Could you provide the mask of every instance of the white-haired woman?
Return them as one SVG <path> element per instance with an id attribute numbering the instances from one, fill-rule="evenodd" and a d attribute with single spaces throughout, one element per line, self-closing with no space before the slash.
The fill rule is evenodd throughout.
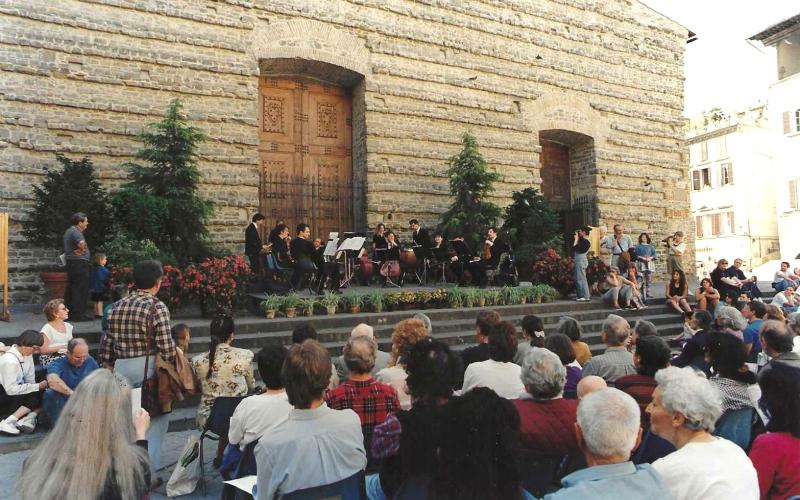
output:
<path id="1" fill-rule="evenodd" d="M 760 494 L 756 470 L 741 448 L 729 441 L 712 435 L 716 422 L 722 414 L 720 394 L 702 374 L 690 368 L 669 367 L 658 371 L 655 376 L 658 385 L 653 394 L 653 400 L 647 408 L 653 432 L 676 447 L 676 451 L 654 462 L 653 466 L 660 475 L 669 489 L 674 500 L 707 499 L 758 499 Z"/>
<path id="2" fill-rule="evenodd" d="M 106 369 L 98 369 L 81 382 L 67 403 L 56 425 L 31 454 L 25 463 L 16 487 L 18 496 L 23 500 L 92 499 L 140 499 L 148 495 L 150 468 L 145 437 L 151 419 L 145 410 L 140 409 L 133 416 L 130 390 L 125 379 Z"/>
<path id="3" fill-rule="evenodd" d="M 717 310 L 715 318 L 715 323 L 719 329 L 736 337 L 740 340 L 743 340 L 743 331 L 747 328 L 748 323 L 739 310 L 731 306 L 720 306 Z"/>

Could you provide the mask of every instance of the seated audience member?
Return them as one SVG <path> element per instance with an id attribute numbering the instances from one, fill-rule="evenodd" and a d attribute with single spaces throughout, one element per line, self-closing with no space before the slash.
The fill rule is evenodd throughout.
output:
<path id="1" fill-rule="evenodd" d="M 711 383 L 700 373 L 690 368 L 669 367 L 656 373 L 657 387 L 653 394 L 653 399 L 648 408 L 652 432 L 676 446 L 676 451 L 654 462 L 653 467 L 661 475 L 674 500 L 737 499 L 759 499 L 758 481 L 755 470 L 741 448 L 732 442 L 712 435 L 715 423 L 722 414 L 721 398 Z"/>
<path id="2" fill-rule="evenodd" d="M 729 285 L 722 279 L 726 277 L 728 262 L 726 259 L 720 259 L 717 263 L 716 267 L 711 271 L 709 276 L 712 281 L 713 287 L 720 292 L 721 297 L 730 296 L 732 293 L 738 297 L 738 290 L 734 290 L 735 287 Z"/>
<path id="3" fill-rule="evenodd" d="M 544 347 L 545 335 L 543 320 L 535 315 L 527 315 L 522 318 L 521 325 L 524 341 L 517 346 L 517 351 L 514 357 L 514 363 L 521 365 L 526 354 L 533 349 Z"/>
<path id="4" fill-rule="evenodd" d="M 758 354 L 761 352 L 762 348 L 759 337 L 759 331 L 763 322 L 763 318 L 766 312 L 766 306 L 761 302 L 753 301 L 745 304 L 741 311 L 743 317 L 749 323 L 743 332 L 743 340 L 748 356 L 748 362 L 756 363 Z"/>
<path id="5" fill-rule="evenodd" d="M 796 278 L 789 269 L 791 265 L 787 262 L 781 262 L 780 266 L 780 270 L 776 272 L 772 284 L 772 286 L 776 291 L 781 292 L 790 287 L 797 288 L 798 284 Z"/>
<path id="6" fill-rule="evenodd" d="M 326 394 L 325 401 L 330 408 L 335 410 L 352 409 L 360 419 L 364 441 L 364 447 L 370 464 L 374 463 L 371 454 L 371 441 L 374 428 L 385 421 L 387 417 L 400 409 L 400 405 L 396 390 L 392 386 L 379 382 L 372 376 L 377 348 L 375 341 L 367 336 L 363 336 L 350 339 L 344 347 L 343 354 L 350 374 L 350 378 L 334 389 Z"/>
<path id="7" fill-rule="evenodd" d="M 556 354 L 559 358 L 566 370 L 566 381 L 564 387 L 564 397 L 570 399 L 577 399 L 577 385 L 582 377 L 582 369 L 580 364 L 576 362 L 574 349 L 570 340 L 566 335 L 557 333 L 548 336 L 545 342 L 545 348 Z"/>
<path id="8" fill-rule="evenodd" d="M 636 373 L 632 354 L 624 347 L 630 334 L 630 326 L 625 319 L 617 315 L 610 314 L 602 324 L 602 340 L 607 347 L 604 354 L 592 357 L 583 368 L 583 376 L 598 375 L 611 385 L 620 377 Z"/>
<path id="9" fill-rule="evenodd" d="M 722 279 L 727 285 L 740 294 L 745 294 L 752 299 L 759 298 L 763 296 L 757 285 L 757 276 L 747 277 L 742 270 L 743 260 L 739 258 L 736 258 L 733 265 L 726 270 Z"/>
<path id="10" fill-rule="evenodd" d="M 757 382 L 755 374 L 749 370 L 746 364 L 747 357 L 743 342 L 735 337 L 723 333 L 713 332 L 709 338 L 707 346 L 707 354 L 714 375 L 708 380 L 719 390 L 722 400 L 722 407 L 723 414 L 728 411 L 754 407 L 748 389 Z"/>
<path id="11" fill-rule="evenodd" d="M 800 313 L 793 313 L 785 323 L 794 336 L 793 343 L 794 344 L 793 351 L 800 354 Z M 765 319 L 777 319 L 768 317 L 769 312 L 769 308 L 766 316 L 765 314 Z"/>
<path id="12" fill-rule="evenodd" d="M 771 370 L 761 374 L 759 381 L 762 393 L 761 404 L 769 415 L 770 419 L 766 427 L 769 432 L 756 437 L 750 452 L 750 458 L 756 470 L 762 498 L 779 499 L 793 498 L 800 495 L 800 423 L 800 367 L 780 363 L 774 365 Z"/>
<path id="13" fill-rule="evenodd" d="M 202 430 L 214 404 L 214 400 L 218 397 L 235 397 L 246 396 L 255 386 L 252 366 L 253 352 L 247 349 L 235 348 L 231 346 L 234 339 L 235 327 L 233 319 L 229 316 L 219 316 L 213 320 L 210 326 L 210 334 L 211 340 L 209 352 L 198 355 L 192 359 L 191 366 L 202 386 L 202 392 L 201 399 L 197 414 L 197 426 Z"/>
<path id="14" fill-rule="evenodd" d="M 567 373 L 561 361 L 554 353 L 547 349 L 538 349 L 528 353 L 523 362 L 521 377 L 527 392 L 519 399 L 512 401 L 520 416 L 520 436 L 523 447 L 533 453 L 541 455 L 562 455 L 575 452 L 579 449 L 575 434 L 576 413 L 578 405 L 577 400 L 570 400 L 562 398 Z"/>
<path id="15" fill-rule="evenodd" d="M 378 381 L 391 386 L 396 389 L 401 408 L 407 410 L 412 406 L 412 400 L 406 385 L 407 373 L 405 369 L 405 360 L 408 349 L 425 337 L 426 333 L 423 321 L 416 319 L 406 319 L 397 323 L 392 334 L 392 353 L 388 362 L 388 367 L 382 369 L 374 376 Z"/>
<path id="16" fill-rule="evenodd" d="M 512 361 L 517 348 L 517 334 L 516 329 L 512 323 L 506 321 L 502 321 L 491 326 L 489 332 L 488 346 L 490 359 L 470 364 L 465 373 L 462 394 L 476 387 L 487 387 L 493 390 L 502 397 L 509 399 L 517 399 L 525 390 L 520 378 L 521 367 Z"/>
<path id="17" fill-rule="evenodd" d="M 52 362 L 61 357 L 63 357 L 68 343 L 73 337 L 73 325 L 66 322 L 69 315 L 69 311 L 62 299 L 54 299 L 47 302 L 42 310 L 48 321 L 40 330 L 44 335 L 44 344 L 40 350 L 40 363 L 45 369 Z"/>
<path id="18" fill-rule="evenodd" d="M 695 292 L 695 297 L 697 301 L 697 308 L 703 310 L 714 311 L 720 300 L 721 296 L 719 291 L 714 287 L 711 279 L 707 278 L 702 278 L 699 288 Z"/>
<path id="19" fill-rule="evenodd" d="M 515 463 L 519 433 L 519 416 L 511 403 L 488 388 L 477 388 L 462 396 L 453 399 L 446 406 L 441 432 L 439 458 L 437 465 L 431 475 L 403 484 L 396 498 L 433 499 L 457 499 L 518 500 L 531 497 L 522 488 L 521 477 Z M 413 494 L 407 491 L 413 485 Z"/>
<path id="20" fill-rule="evenodd" d="M 743 332 L 747 327 L 747 322 L 744 318 L 739 310 L 731 306 L 720 306 L 716 312 L 715 323 L 717 329 L 724 332 L 732 335 L 740 340 L 743 340 Z"/>
<path id="21" fill-rule="evenodd" d="M 708 364 L 705 360 L 705 350 L 708 336 L 713 326 L 713 319 L 711 315 L 708 311 L 697 311 L 693 314 L 690 324 L 690 328 L 694 330 L 694 334 L 685 343 L 680 354 L 671 360 L 671 365 L 678 367 L 684 367 L 689 366 L 707 373 L 709 368 Z"/>
<path id="22" fill-rule="evenodd" d="M 658 330 L 652 322 L 645 320 L 638 320 L 632 330 L 626 346 L 629 351 L 634 352 L 637 340 L 642 337 L 653 336 L 658 336 Z"/>
<path id="23" fill-rule="evenodd" d="M 679 313 L 686 312 L 690 312 L 691 308 L 687 302 L 688 286 L 684 272 L 680 270 L 675 270 L 672 274 L 670 281 L 666 284 L 665 289 L 666 304 L 670 308 Z"/>
<path id="24" fill-rule="evenodd" d="M 423 322 L 426 334 L 426 335 L 430 336 L 432 333 L 432 323 L 429 317 L 425 314 L 420 312 L 415 314 L 412 319 L 417 319 Z"/>
<path id="25" fill-rule="evenodd" d="M 620 274 L 620 269 L 612 265 L 606 278 L 605 285 L 606 290 L 602 296 L 602 300 L 606 303 L 610 305 L 616 310 L 620 310 L 624 307 L 631 307 L 633 296 L 633 291 L 635 284 Z M 622 300 L 622 306 L 620 304 Z"/>
<path id="26" fill-rule="evenodd" d="M 780 307 L 771 304 L 767 304 L 765 308 L 764 320 L 773 320 L 781 322 L 786 322 L 786 317 Z"/>
<path id="27" fill-rule="evenodd" d="M 489 331 L 493 325 L 501 321 L 500 315 L 496 312 L 492 310 L 483 310 L 477 313 L 476 322 L 476 337 L 479 344 L 464 349 L 461 354 L 462 358 L 462 364 L 464 371 L 471 363 L 488 360 L 489 358 L 489 348 L 488 343 L 489 335 Z"/>
<path id="28" fill-rule="evenodd" d="M 583 399 L 578 407 L 576 433 L 580 448 L 589 467 L 570 474 L 562 479 L 562 489 L 544 497 L 551 500 L 570 499 L 603 499 L 612 500 L 635 499 L 670 499 L 670 494 L 663 480 L 650 464 L 636 465 L 629 460 L 632 452 L 641 440 L 640 417 L 636 402 L 628 395 L 616 389 L 607 388 L 594 392 Z"/>
<path id="29" fill-rule="evenodd" d="M 188 353 L 190 344 L 191 334 L 189 326 L 183 323 L 175 324 L 171 329 L 171 335 L 176 345 L 181 351 L 184 354 Z"/>
<path id="30" fill-rule="evenodd" d="M 250 443 L 256 440 L 268 430 L 283 420 L 292 409 L 281 378 L 281 371 L 286 355 L 286 350 L 281 344 L 272 344 L 262 348 L 256 356 L 258 371 L 266 388 L 261 394 L 245 398 L 237 407 L 231 419 L 228 437 L 230 445 L 238 446 L 241 451 Z"/>
<path id="31" fill-rule="evenodd" d="M 65 405 L 81 381 L 98 368 L 98 364 L 89 354 L 89 348 L 85 340 L 80 338 L 73 338 L 68 342 L 66 356 L 55 360 L 47 367 L 47 375 L 48 389 L 44 392 L 42 408 L 47 419 L 51 426 L 56 423 Z"/>
<path id="32" fill-rule="evenodd" d="M 583 367 L 592 356 L 589 346 L 581 340 L 582 334 L 582 329 L 579 322 L 575 319 L 569 316 L 562 316 L 559 321 L 557 328 L 557 332 L 565 335 L 570 338 L 574 348 L 577 362 Z"/>
<path id="33" fill-rule="evenodd" d="M 800 369 L 800 353 L 794 351 L 794 343 L 795 335 L 790 327 L 788 327 L 782 322 L 771 320 L 767 320 L 762 325 L 760 332 L 761 341 L 764 353 L 768 356 L 769 361 L 762 369 L 759 376 L 770 369 L 774 364 L 781 363 L 787 364 L 796 368 Z"/>
<path id="34" fill-rule="evenodd" d="M 671 352 L 669 346 L 665 340 L 657 336 L 647 336 L 637 338 L 634 359 L 634 363 L 637 373 L 633 375 L 626 375 L 616 380 L 615 387 L 634 398 L 641 410 L 642 424 L 646 430 L 649 426 L 646 410 L 652 399 L 652 394 L 656 387 L 655 376 L 656 372 L 668 366 Z"/>
<path id="35" fill-rule="evenodd" d="M 141 499 L 147 497 L 150 483 L 150 464 L 147 452 L 146 432 L 150 424 L 150 416 L 142 408 L 133 414 L 130 388 L 125 378 L 106 369 L 98 369 L 91 373 L 77 388 L 74 394 L 68 401 L 55 427 L 31 453 L 24 463 L 16 489 L 17 496 L 22 500 L 95 499 Z"/>
<path id="36" fill-rule="evenodd" d="M 17 339 L 16 343 L 0 357 L 0 410 L 7 410 L 10 415 L 0 423 L 0 433 L 16 435 L 21 432 L 30 433 L 34 431 L 37 423 L 37 417 L 41 407 L 42 393 L 48 386 L 47 380 L 35 383 L 35 369 L 33 356 L 44 343 L 44 335 L 34 330 L 25 330 Z"/>
<path id="37" fill-rule="evenodd" d="M 444 342 L 426 339 L 409 346 L 406 357 L 407 385 L 414 404 L 409 411 L 402 410 L 388 417 L 386 421 L 375 428 L 371 445 L 374 458 L 381 461 L 380 474 L 367 476 L 367 492 L 370 499 L 393 498 L 399 486 L 406 480 L 417 475 L 429 473 L 436 468 L 443 415 L 443 406 L 452 397 L 452 388 L 460 376 L 460 357 L 453 353 Z"/>
<path id="38" fill-rule="evenodd" d="M 355 338 L 361 336 L 366 336 L 374 340 L 374 332 L 373 327 L 364 323 L 360 323 L 351 330 L 350 338 Z M 334 358 L 334 364 L 339 380 L 342 381 L 348 378 L 349 374 L 343 355 Z M 376 358 L 374 370 L 372 374 L 374 375 L 379 371 L 387 367 L 390 357 L 389 353 L 378 350 L 376 353 Z"/>
<path id="39" fill-rule="evenodd" d="M 591 375 L 589 376 L 584 376 L 579 382 L 577 388 L 577 394 L 579 401 L 589 394 L 598 390 L 608 387 L 606 382 L 602 377 Z"/>
<path id="40" fill-rule="evenodd" d="M 318 335 L 315 329 L 312 325 L 305 323 L 307 324 L 302 324 L 294 329 L 292 333 L 292 344 L 301 344 L 306 340 L 310 339 L 314 340 L 318 340 Z M 340 381 L 337 372 L 336 366 L 332 364 L 332 368 L 331 377 L 328 388 L 332 389 L 338 386 Z"/>
<path id="41" fill-rule="evenodd" d="M 333 410 L 324 403 L 323 394 L 330 381 L 332 365 L 328 351 L 316 341 L 308 339 L 301 344 L 294 344 L 289 350 L 281 372 L 290 404 L 294 406 L 287 418 L 265 432 L 256 446 L 255 455 L 257 466 L 257 500 L 270 500 L 294 491 L 338 482 L 351 476 L 364 469 L 367 463 L 361 424 L 358 415 L 352 410 Z"/>
<path id="42" fill-rule="evenodd" d="M 795 312 L 797 308 L 797 301 L 795 295 L 795 289 L 792 287 L 788 287 L 783 291 L 775 294 L 770 304 L 777 306 L 783 310 L 784 314 L 788 313 Z"/>

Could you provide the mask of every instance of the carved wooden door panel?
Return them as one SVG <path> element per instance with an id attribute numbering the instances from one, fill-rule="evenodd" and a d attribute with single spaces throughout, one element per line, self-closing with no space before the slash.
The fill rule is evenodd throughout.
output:
<path id="1" fill-rule="evenodd" d="M 295 80 L 284 80 L 261 77 L 260 82 L 260 126 L 261 210 L 267 218 L 267 226 L 271 226 L 279 219 L 285 219 L 293 236 L 296 224 L 303 222 L 311 224 L 312 236 L 326 238 L 331 231 L 343 232 L 353 230 L 352 175 L 351 102 L 347 89 Z"/>
<path id="2" fill-rule="evenodd" d="M 544 197 L 556 208 L 569 208 L 571 199 L 570 178 L 569 151 L 567 147 L 556 143 L 545 141 L 541 143 L 542 148 L 540 157 L 541 169 L 540 175 L 542 179 L 541 190 Z"/>

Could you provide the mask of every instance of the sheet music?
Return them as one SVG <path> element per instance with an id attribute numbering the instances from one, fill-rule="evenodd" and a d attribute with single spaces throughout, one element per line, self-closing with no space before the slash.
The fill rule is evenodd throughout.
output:
<path id="1" fill-rule="evenodd" d="M 251 475 L 236 479 L 227 481 L 223 481 L 226 483 L 249 494 L 254 494 L 254 488 L 257 483 L 257 475 Z"/>
<path id="2" fill-rule="evenodd" d="M 335 238 L 328 241 L 323 252 L 323 256 L 328 257 L 334 257 L 337 251 L 337 243 L 338 239 Z M 330 234 L 336 234 L 335 232 Z"/>
<path id="3" fill-rule="evenodd" d="M 347 250 L 357 251 L 361 249 L 365 242 L 365 237 L 353 237 L 347 239 L 342 242 L 337 251 L 337 252 Z"/>

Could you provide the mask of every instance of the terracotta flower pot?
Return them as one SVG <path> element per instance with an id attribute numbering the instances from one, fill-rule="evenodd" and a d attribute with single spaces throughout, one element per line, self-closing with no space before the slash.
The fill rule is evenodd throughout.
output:
<path id="1" fill-rule="evenodd" d="M 63 299 L 65 295 L 67 284 L 67 272 L 40 272 L 40 277 L 44 283 L 48 293 L 48 300 L 59 299 Z"/>
<path id="2" fill-rule="evenodd" d="M 274 319 L 276 312 L 276 310 L 266 310 L 265 313 L 266 318 L 269 319 Z"/>
<path id="3" fill-rule="evenodd" d="M 360 305 L 351 305 L 350 307 L 350 311 L 352 314 L 356 314 L 360 313 L 361 307 Z"/>
<path id="4" fill-rule="evenodd" d="M 326 307 L 327 313 L 327 315 L 335 315 L 336 311 L 336 306 L 328 306 Z"/>
<path id="5" fill-rule="evenodd" d="M 285 311 L 286 317 L 289 318 L 294 318 L 296 315 L 296 308 L 287 308 Z"/>

